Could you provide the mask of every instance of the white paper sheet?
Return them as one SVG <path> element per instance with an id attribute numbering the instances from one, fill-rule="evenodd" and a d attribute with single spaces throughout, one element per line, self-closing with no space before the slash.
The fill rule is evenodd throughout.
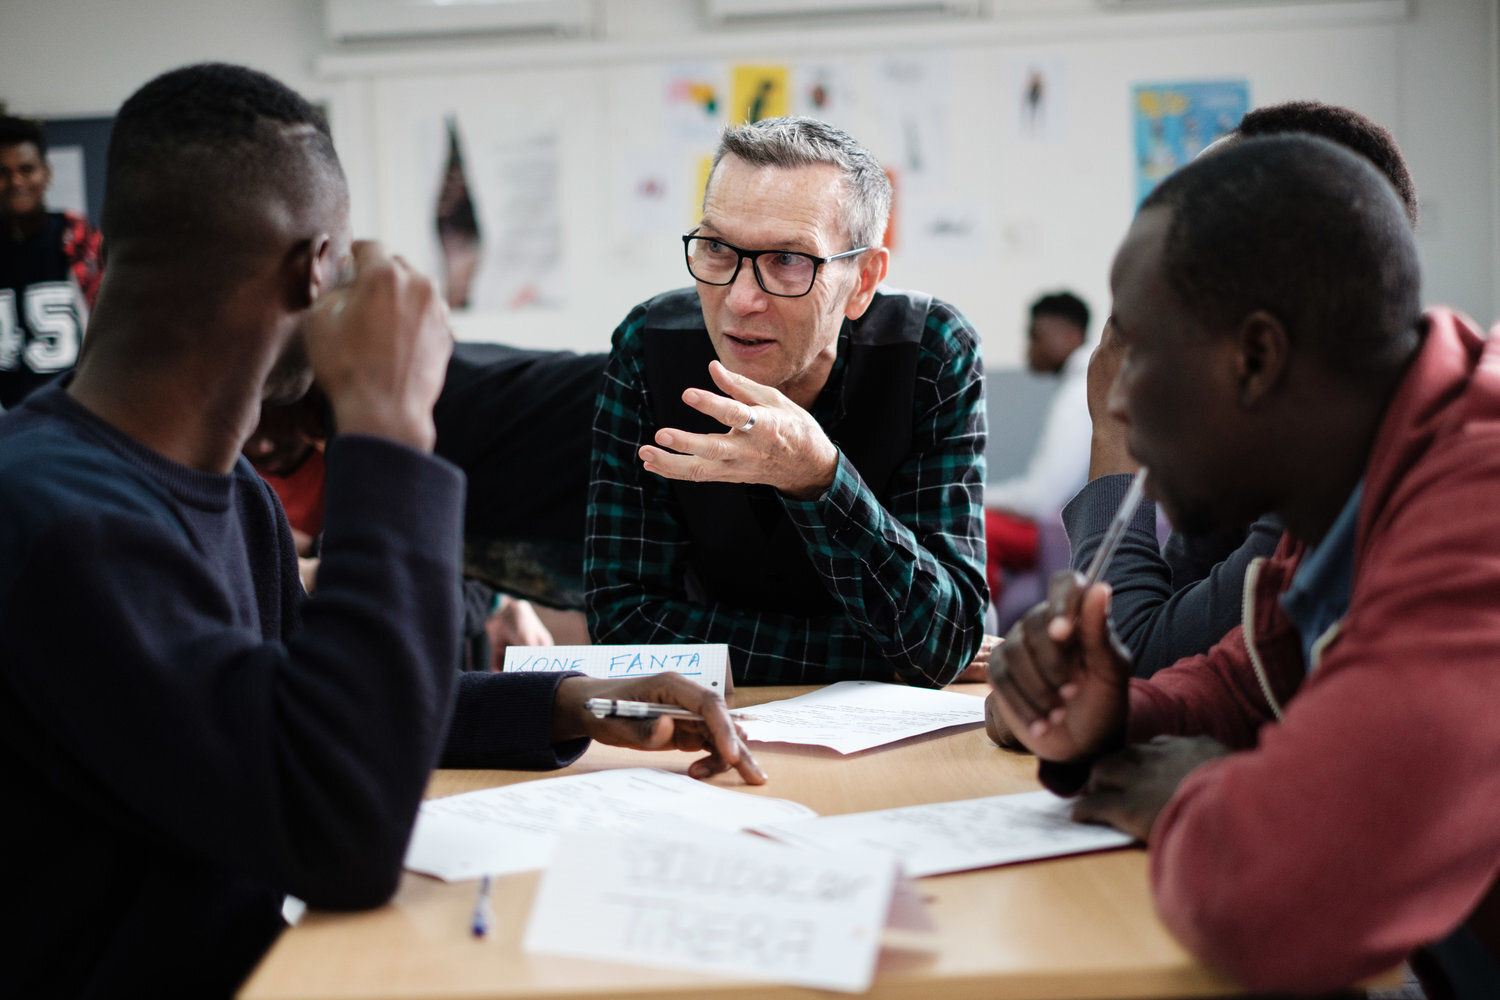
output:
<path id="1" fill-rule="evenodd" d="M 656 644 L 644 645 L 507 646 L 503 668 L 505 672 L 556 671 L 580 671 L 592 677 L 609 678 L 628 678 L 674 671 L 712 690 L 722 693 L 727 690 L 728 644 Z"/>
<path id="2" fill-rule="evenodd" d="M 749 741 L 778 742 L 826 746 L 846 754 L 954 726 L 984 723 L 983 698 L 972 695 L 869 681 L 842 681 L 799 697 L 745 708 L 741 724 Z"/>
<path id="3" fill-rule="evenodd" d="M 794 821 L 816 816 L 809 808 L 791 801 L 731 791 L 678 774 L 647 768 L 625 768 L 499 787 L 423 802 L 405 860 L 406 868 L 452 881 L 545 867 L 551 858 L 557 836 L 565 832 L 630 832 L 659 826 L 668 818 L 679 817 L 722 830 L 739 830 L 755 825 Z"/>
<path id="4" fill-rule="evenodd" d="M 568 835 L 559 840 L 557 859 L 543 877 L 524 937 L 525 949 L 631 963 L 708 971 L 731 976 L 853 992 L 869 989 L 896 875 L 894 858 L 882 853 L 804 851 L 731 833 L 687 838 L 641 834 L 636 836 Z"/>
<path id="5" fill-rule="evenodd" d="M 1033 792 L 939 803 L 757 826 L 755 831 L 791 844 L 840 851 L 857 848 L 888 850 L 900 858 L 904 869 L 912 878 L 1130 845 L 1134 838 L 1108 827 L 1076 823 L 1069 818 L 1071 803 L 1046 791 Z"/>

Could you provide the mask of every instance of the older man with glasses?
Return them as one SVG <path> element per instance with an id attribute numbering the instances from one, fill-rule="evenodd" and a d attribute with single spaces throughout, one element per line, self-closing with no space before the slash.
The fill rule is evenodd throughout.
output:
<path id="1" fill-rule="evenodd" d="M 718 642 L 730 644 L 734 678 L 741 683 L 781 684 L 867 679 L 937 686 L 953 681 L 980 653 L 986 599 L 982 513 L 985 403 L 977 334 L 954 308 L 925 294 L 880 288 L 890 260 L 882 241 L 891 199 L 889 180 L 870 153 L 841 131 L 816 120 L 795 117 L 766 120 L 725 132 L 711 171 L 700 224 L 683 238 L 687 268 L 696 286 L 662 294 L 636 307 L 616 331 L 595 418 L 586 557 L 587 610 L 593 639 L 603 643 Z"/>

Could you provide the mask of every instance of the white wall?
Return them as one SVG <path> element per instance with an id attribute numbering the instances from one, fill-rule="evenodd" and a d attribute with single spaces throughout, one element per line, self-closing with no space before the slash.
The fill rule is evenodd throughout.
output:
<path id="1" fill-rule="evenodd" d="M 959 304 L 983 332 L 991 365 L 1018 365 L 1023 307 L 1038 291 L 1071 284 L 1107 313 L 1106 268 L 1134 205 L 1128 91 L 1132 83 L 1203 77 L 1246 77 L 1253 105 L 1308 97 L 1351 106 L 1390 126 L 1403 146 L 1424 201 L 1420 238 L 1429 300 L 1451 303 L 1486 321 L 1497 316 L 1500 279 L 1500 111 L 1496 105 L 1496 0 L 1411 0 L 1409 17 L 1392 16 L 1390 2 L 1311 3 L 1123 13 L 1083 0 L 992 0 L 990 17 L 975 23 L 889 21 L 720 29 L 702 25 L 694 0 L 599 0 L 603 37 L 580 42 L 530 42 L 388 54 L 327 53 L 318 0 L 91 0 L 0 0 L 0 97 L 18 112 L 55 116 L 107 113 L 149 76 L 172 66 L 207 58 L 245 61 L 327 102 L 354 192 L 356 224 L 419 260 L 431 260 L 427 218 L 431 193 L 412 189 L 414 165 L 406 148 L 414 117 L 461 105 L 490 116 L 555 107 L 569 116 L 562 162 L 568 301 L 562 309 L 485 314 L 465 319 L 462 335 L 544 346 L 599 349 L 628 306 L 658 290 L 686 283 L 678 246 L 668 239 L 627 247 L 599 238 L 611 209 L 611 158 L 627 147 L 638 120 L 632 87 L 659 79 L 663 66 L 690 58 L 731 61 L 831 56 L 859 65 L 884 53 L 936 51 L 950 64 L 955 88 L 949 123 L 953 193 L 977 207 L 986 237 L 985 252 L 967 261 L 917 259 L 898 250 L 893 263 L 892 283 L 929 290 Z M 1019 146 L 1007 139 L 1004 116 L 994 103 L 1010 61 L 1023 56 L 1060 58 L 1066 67 L 1069 139 L 1057 145 Z M 879 110 L 865 106 L 849 127 L 879 154 L 889 155 Z"/>

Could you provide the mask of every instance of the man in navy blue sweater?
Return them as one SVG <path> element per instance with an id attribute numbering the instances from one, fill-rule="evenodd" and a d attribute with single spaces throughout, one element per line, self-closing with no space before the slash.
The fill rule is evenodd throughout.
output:
<path id="1" fill-rule="evenodd" d="M 111 143 L 103 228 L 110 263 L 76 373 L 0 419 L 0 796 L 8 805 L 9 908 L 26 916 L 11 933 L 5 992 L 20 996 L 228 996 L 278 931 L 284 893 L 332 909 L 376 906 L 393 892 L 411 825 L 432 764 L 554 766 L 580 751 L 586 736 L 640 746 L 709 747 L 691 773 L 703 776 L 734 766 L 750 781 L 763 780 L 740 748 L 721 700 L 678 677 L 647 679 L 610 695 L 684 703 L 707 716 L 704 724 L 593 722 L 581 702 L 606 682 L 568 675 L 479 675 L 456 682 L 463 476 L 433 455 L 433 407 L 452 345 L 444 306 L 430 283 L 372 243 L 350 245 L 346 185 L 325 126 L 305 100 L 267 76 L 237 67 L 203 64 L 151 81 L 121 107 Z M 316 597 L 301 593 L 289 528 L 277 502 L 239 453 L 265 400 L 296 398 L 317 375 L 339 431 L 330 443 L 323 560 Z"/>

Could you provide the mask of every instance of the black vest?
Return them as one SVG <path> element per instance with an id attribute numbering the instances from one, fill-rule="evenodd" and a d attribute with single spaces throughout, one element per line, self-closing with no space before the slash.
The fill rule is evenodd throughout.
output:
<path id="1" fill-rule="evenodd" d="M 803 616 L 843 613 L 817 573 L 803 541 L 773 486 L 669 481 L 693 546 L 687 590 L 693 600 Z M 842 379 L 832 378 L 822 392 L 838 391 L 837 410 L 822 421 L 823 429 L 883 503 L 892 474 L 910 453 L 916 369 L 930 298 L 920 293 L 879 292 L 857 322 L 845 320 L 838 345 L 844 364 Z M 649 302 L 642 331 L 646 378 L 658 425 L 698 433 L 724 433 L 726 427 L 682 402 L 682 391 L 691 386 L 718 393 L 707 368 L 716 355 L 706 330 L 696 289 L 690 288 L 663 294 Z M 827 400 L 820 397 L 814 412 L 823 413 Z"/>

